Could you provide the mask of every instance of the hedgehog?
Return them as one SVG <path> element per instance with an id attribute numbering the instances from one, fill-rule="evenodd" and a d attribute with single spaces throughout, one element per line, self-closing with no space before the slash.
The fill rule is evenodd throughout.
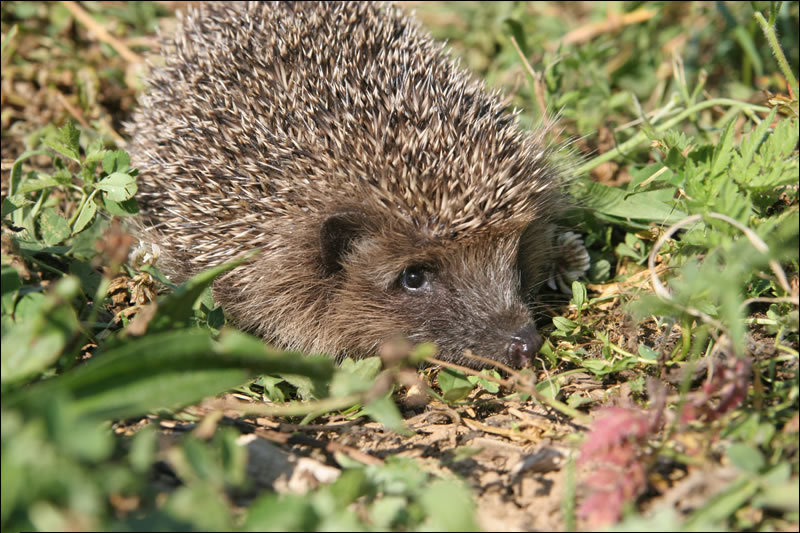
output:
<path id="1" fill-rule="evenodd" d="M 377 353 L 384 342 L 397 338 L 437 344 L 439 359 L 476 368 L 484 366 L 472 353 L 517 369 L 529 365 L 543 343 L 532 318 L 537 290 L 549 279 L 560 255 L 556 219 L 565 207 L 560 165 L 554 163 L 553 148 L 544 141 L 548 126 L 525 132 L 497 93 L 466 71 L 410 17 L 392 5 L 366 3 L 302 3 L 212 2 L 180 16 L 174 36 L 162 39 L 163 66 L 152 69 L 138 109 L 127 126 L 133 163 L 139 170 L 139 241 L 159 250 L 158 265 L 174 282 L 257 249 L 261 252 L 214 282 L 212 295 L 235 325 L 287 350 L 357 358 Z"/>

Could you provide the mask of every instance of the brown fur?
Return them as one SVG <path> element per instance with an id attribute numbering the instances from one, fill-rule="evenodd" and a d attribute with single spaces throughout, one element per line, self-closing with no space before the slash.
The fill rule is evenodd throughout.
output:
<path id="1" fill-rule="evenodd" d="M 189 16 L 163 49 L 167 64 L 150 75 L 150 88 L 131 124 L 133 162 L 140 168 L 141 240 L 161 246 L 160 266 L 177 281 L 258 247 L 263 253 L 215 283 L 214 296 L 236 323 L 281 346 L 302 351 L 357 356 L 373 353 L 380 343 L 400 333 L 416 341 L 436 341 L 445 359 L 473 365 L 462 356 L 466 349 L 510 364 L 509 338 L 530 322 L 528 300 L 547 276 L 553 257 L 552 217 L 559 211 L 558 171 L 550 163 L 541 135 L 522 132 L 497 98 L 463 70 L 410 19 L 394 8 L 368 4 L 302 3 L 295 5 L 218 3 Z M 425 267 L 426 290 L 412 291 L 402 285 L 404 268 Z"/>

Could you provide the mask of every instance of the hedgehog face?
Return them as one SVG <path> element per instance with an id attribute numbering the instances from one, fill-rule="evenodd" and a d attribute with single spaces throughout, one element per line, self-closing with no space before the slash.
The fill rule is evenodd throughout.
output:
<path id="1" fill-rule="evenodd" d="M 413 232 L 369 233 L 349 215 L 329 218 L 322 230 L 322 257 L 335 288 L 328 302 L 325 321 L 332 336 L 343 339 L 343 353 L 372 352 L 384 341 L 402 334 L 414 342 L 434 342 L 440 348 L 440 358 L 475 368 L 488 366 L 465 355 L 466 351 L 518 368 L 527 365 L 541 347 L 541 341 L 520 291 L 520 274 L 517 259 L 520 236 L 514 235 L 463 243 L 426 242 Z M 349 347 L 348 339 L 357 339 L 362 345 Z"/>

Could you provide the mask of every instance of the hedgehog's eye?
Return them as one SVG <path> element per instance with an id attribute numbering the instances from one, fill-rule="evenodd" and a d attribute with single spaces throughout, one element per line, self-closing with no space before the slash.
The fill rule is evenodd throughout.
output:
<path id="1" fill-rule="evenodd" d="M 404 269 L 400 277 L 400 285 L 406 290 L 410 292 L 420 292 L 428 289 L 430 285 L 429 277 L 429 271 L 424 266 L 418 265 L 413 265 Z"/>

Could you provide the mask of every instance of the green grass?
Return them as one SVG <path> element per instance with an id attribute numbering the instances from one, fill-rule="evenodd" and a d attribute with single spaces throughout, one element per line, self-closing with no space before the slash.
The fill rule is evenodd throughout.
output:
<path id="1" fill-rule="evenodd" d="M 570 190 L 578 206 L 564 223 L 582 234 L 593 261 L 587 279 L 573 284 L 570 304 L 553 308 L 535 385 L 526 377 L 427 369 L 422 376 L 431 393 L 458 415 L 487 404 L 475 395 L 483 390 L 502 403 L 532 399 L 584 428 L 582 445 L 563 433 L 555 437 L 574 447 L 563 504 L 563 528 L 588 527 L 620 521 L 619 528 L 797 529 L 798 525 L 798 85 L 798 3 L 495 3 L 415 4 L 421 21 L 491 87 L 503 88 L 527 127 L 556 112 L 576 164 Z M 2 530 L 83 529 L 464 529 L 476 527 L 470 488 L 453 476 L 442 479 L 421 462 L 401 457 L 366 465 L 345 454 L 336 455 L 342 476 L 302 497 L 256 490 L 245 474 L 248 454 L 237 442 L 242 427 L 185 407 L 230 390 L 258 401 L 240 408 L 255 416 L 303 424 L 340 414 L 350 419 L 366 416 L 404 435 L 403 414 L 394 400 L 415 377 L 414 364 L 433 354 L 427 345 L 383 369 L 378 357 L 334 366 L 330 360 L 279 352 L 227 326 L 207 287 L 229 264 L 175 287 L 142 258 L 129 262 L 130 240 L 118 222 L 136 214 L 136 173 L 121 144 L 120 125 L 134 108 L 142 67 L 87 29 L 63 3 L 6 2 L 2 6 L 2 361 Z M 130 3 L 112 7 L 88 2 L 80 6 L 134 54 L 145 55 L 156 28 L 171 15 L 157 3 Z M 692 509 L 664 508 L 656 480 L 665 463 L 675 471 L 734 472 L 726 488 L 705 493 Z M 600 472 L 616 459 L 611 495 L 577 470 L 576 462 Z M 197 424 L 165 452 L 158 445 L 164 422 Z M 576 375 L 587 375 L 607 391 L 601 398 L 568 386 Z M 169 491 L 153 475 L 165 463 L 182 483 Z M 617 400 L 625 389 L 629 404 Z"/>

